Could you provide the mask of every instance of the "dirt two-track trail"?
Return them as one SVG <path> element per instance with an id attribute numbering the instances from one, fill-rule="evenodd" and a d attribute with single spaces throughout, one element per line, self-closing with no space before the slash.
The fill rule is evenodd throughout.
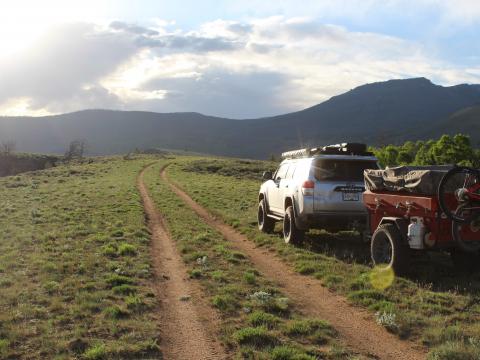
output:
<path id="1" fill-rule="evenodd" d="M 155 281 L 154 286 L 160 305 L 158 316 L 160 327 L 162 358 L 166 360 L 215 359 L 225 359 L 229 358 L 223 347 L 215 338 L 215 331 L 218 321 L 218 315 L 205 301 L 200 288 L 187 279 L 187 270 L 175 246 L 174 242 L 169 235 L 162 218 L 156 209 L 143 181 L 143 175 L 148 166 L 140 172 L 137 181 L 138 188 L 140 192 L 152 237 L 152 247 L 151 251 L 155 273 Z"/>
<path id="2" fill-rule="evenodd" d="M 166 172 L 166 166 L 161 171 L 162 178 L 170 185 L 171 189 L 207 223 L 216 229 L 239 250 L 243 252 L 249 257 L 256 269 L 262 272 L 265 277 L 276 282 L 287 296 L 294 301 L 296 307 L 305 315 L 315 317 L 329 321 L 338 332 L 342 340 L 353 351 L 372 358 L 394 360 L 415 360 L 425 359 L 426 355 L 425 350 L 410 342 L 399 339 L 374 322 L 371 314 L 364 310 L 349 305 L 344 298 L 329 291 L 318 280 L 295 273 L 287 264 L 267 250 L 256 247 L 254 243 L 228 225 L 212 216 L 208 211 L 193 200 L 182 190 L 168 179 Z"/>

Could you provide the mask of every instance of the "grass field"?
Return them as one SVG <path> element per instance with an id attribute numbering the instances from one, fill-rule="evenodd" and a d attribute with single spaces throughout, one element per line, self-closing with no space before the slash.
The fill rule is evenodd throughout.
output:
<path id="1" fill-rule="evenodd" d="M 239 358 L 254 359 L 340 359 L 355 358 L 347 353 L 335 339 L 337 333 L 329 324 L 321 319 L 306 319 L 299 315 L 294 303 L 283 295 L 278 288 L 260 275 L 243 253 L 234 250 L 220 233 L 208 226 L 171 191 L 168 185 L 159 177 L 160 163 L 146 171 L 145 180 L 160 212 L 164 215 L 173 238 L 178 244 L 179 249 L 189 269 L 189 276 L 201 283 L 210 299 L 211 303 L 222 315 L 222 328 L 219 332 L 226 347 Z"/>
<path id="2" fill-rule="evenodd" d="M 73 165 L 0 179 L 0 359 L 63 359 L 80 358 L 85 359 L 158 357 L 159 351 L 157 344 L 158 333 L 153 315 L 156 302 L 149 285 L 152 277 L 149 254 L 149 235 L 145 226 L 143 210 L 135 184 L 136 175 L 149 159 L 130 161 L 116 158 L 97 160 L 90 164 Z"/>
<path id="3" fill-rule="evenodd" d="M 426 258 L 415 259 L 416 271 L 407 278 L 396 278 L 391 286 L 383 290 L 373 287 L 371 280 L 372 273 L 368 258 L 368 247 L 356 241 L 356 234 L 350 233 L 329 234 L 321 231 L 312 231 L 307 237 L 306 244 L 301 248 L 283 245 L 277 224 L 277 234 L 269 235 L 260 233 L 256 228 L 257 198 L 262 168 L 271 169 L 274 164 L 253 161 L 220 159 L 206 159 L 189 157 L 177 160 L 169 167 L 168 176 L 190 194 L 194 199 L 257 243 L 275 250 L 300 273 L 320 279 L 327 287 L 347 297 L 352 303 L 367 308 L 374 313 L 379 323 L 402 338 L 408 338 L 423 344 L 430 349 L 429 359 L 480 359 L 480 274 L 467 276 L 456 273 L 444 254 L 435 254 Z"/>
<path id="4" fill-rule="evenodd" d="M 480 359 L 480 275 L 467 276 L 456 273 L 443 253 L 415 260 L 416 271 L 407 278 L 396 278 L 391 286 L 383 290 L 373 286 L 367 246 L 359 243 L 357 234 L 348 232 L 333 234 L 312 230 L 303 248 L 283 245 L 278 225 L 276 234 L 266 235 L 256 229 L 257 194 L 262 170 L 275 168 L 275 163 L 243 160 L 203 158 L 183 156 L 168 160 L 143 155 L 132 160 L 119 158 L 101 158 L 82 164 L 74 164 L 0 179 L 0 359 L 122 359 L 161 358 L 161 351 L 157 318 L 158 304 L 152 289 L 153 273 L 150 254 L 150 240 L 136 183 L 137 174 L 148 164 L 156 162 L 145 174 L 145 180 L 158 208 L 162 214 L 189 270 L 188 276 L 202 286 L 211 304 L 221 315 L 220 337 L 234 357 L 252 359 L 355 359 L 341 344 L 334 328 L 321 319 L 309 319 L 300 315 L 300 309 L 273 284 L 256 270 L 245 255 L 233 249 L 220 233 L 207 225 L 174 194 L 159 176 L 160 165 L 169 162 L 168 176 L 190 194 L 194 199 L 258 244 L 275 252 L 301 274 L 319 279 L 329 288 L 346 297 L 352 303 L 370 310 L 380 324 L 400 337 L 410 339 L 429 347 L 429 359 Z"/>

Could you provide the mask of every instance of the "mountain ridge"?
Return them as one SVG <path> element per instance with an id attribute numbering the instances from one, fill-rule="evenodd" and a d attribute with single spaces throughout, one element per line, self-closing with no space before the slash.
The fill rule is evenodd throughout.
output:
<path id="1" fill-rule="evenodd" d="M 15 140 L 19 151 L 62 153 L 70 141 L 81 138 L 87 140 L 92 155 L 124 153 L 137 148 L 149 148 L 154 147 L 187 150 L 218 155 L 263 158 L 289 149 L 343 141 L 361 141 L 376 145 L 428 138 L 443 133 L 455 133 L 457 129 L 470 129 L 459 125 L 463 120 L 461 109 L 480 106 L 480 84 L 462 84 L 446 87 L 434 84 L 425 78 L 400 79 L 362 85 L 314 106 L 291 113 L 254 119 L 230 119 L 193 112 L 160 113 L 148 111 L 95 109 L 89 109 L 63 114 L 39 117 L 0 117 L 0 140 Z M 480 141 L 480 130 L 474 126 L 474 131 L 470 134 L 474 143 Z"/>

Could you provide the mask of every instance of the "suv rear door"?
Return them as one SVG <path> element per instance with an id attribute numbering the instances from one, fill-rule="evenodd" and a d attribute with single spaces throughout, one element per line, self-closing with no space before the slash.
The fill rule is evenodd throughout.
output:
<path id="1" fill-rule="evenodd" d="M 270 183 L 267 189 L 267 194 L 268 200 L 269 210 L 279 214 L 283 213 L 283 190 L 282 185 L 285 186 L 285 178 L 289 167 L 289 163 L 282 163 L 279 168 L 274 175 L 273 182 Z"/>
<path id="2" fill-rule="evenodd" d="M 312 165 L 313 175 L 315 179 L 314 202 L 314 212 L 321 212 L 364 212 L 365 208 L 363 204 L 361 195 L 364 190 L 364 184 L 363 173 L 364 169 L 379 168 L 375 160 L 361 159 L 345 159 L 329 157 L 315 159 Z"/>

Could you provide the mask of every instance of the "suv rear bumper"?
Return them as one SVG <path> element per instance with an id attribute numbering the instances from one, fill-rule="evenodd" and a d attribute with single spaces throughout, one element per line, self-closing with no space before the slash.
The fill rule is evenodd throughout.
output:
<path id="1" fill-rule="evenodd" d="M 330 212 L 326 213 L 316 212 L 312 214 L 303 214 L 296 217 L 296 224 L 299 229 L 317 228 L 339 230 L 349 230 L 354 228 L 358 229 L 365 228 L 368 222 L 368 212 L 342 212 L 334 213 Z"/>

